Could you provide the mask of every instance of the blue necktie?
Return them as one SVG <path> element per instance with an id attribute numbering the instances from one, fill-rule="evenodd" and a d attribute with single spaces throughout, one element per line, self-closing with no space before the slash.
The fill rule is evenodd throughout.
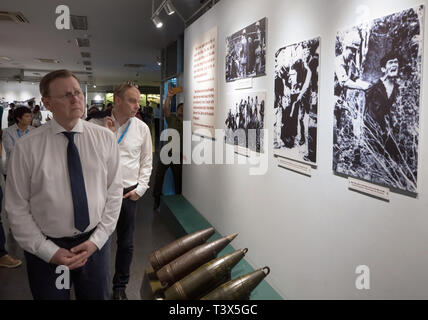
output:
<path id="1" fill-rule="evenodd" d="M 88 227 L 89 223 L 89 212 L 82 168 L 79 153 L 77 148 L 74 142 L 74 136 L 75 132 L 61 132 L 66 136 L 69 141 L 67 149 L 67 159 L 70 181 L 72 196 L 74 211 L 75 228 L 82 232 Z"/>

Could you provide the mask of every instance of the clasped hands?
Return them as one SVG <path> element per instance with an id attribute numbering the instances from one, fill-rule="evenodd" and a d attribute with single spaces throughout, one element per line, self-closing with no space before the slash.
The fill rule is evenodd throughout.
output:
<path id="1" fill-rule="evenodd" d="M 69 250 L 62 248 L 59 249 L 50 260 L 50 263 L 57 265 L 65 265 L 70 270 L 76 269 L 84 266 L 88 260 L 88 259 L 98 248 L 92 241 L 88 240 Z"/>

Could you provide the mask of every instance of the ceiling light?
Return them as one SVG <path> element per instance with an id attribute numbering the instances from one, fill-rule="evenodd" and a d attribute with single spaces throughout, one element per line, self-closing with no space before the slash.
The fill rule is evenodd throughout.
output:
<path id="1" fill-rule="evenodd" d="M 169 1 L 171 0 L 167 0 L 165 3 L 164 7 L 165 11 L 168 14 L 166 15 L 171 15 L 175 13 L 175 9 L 171 2 Z"/>
<path id="2" fill-rule="evenodd" d="M 96 85 L 93 85 L 93 88 L 96 88 Z"/>
<path id="3" fill-rule="evenodd" d="M 43 63 L 49 63 L 56 64 L 60 63 L 60 61 L 55 59 L 45 58 L 36 58 L 33 60 Z"/>
<path id="4" fill-rule="evenodd" d="M 162 21 L 160 20 L 159 16 L 153 16 L 152 19 L 153 23 L 155 24 L 156 28 L 161 28 L 163 25 Z"/>

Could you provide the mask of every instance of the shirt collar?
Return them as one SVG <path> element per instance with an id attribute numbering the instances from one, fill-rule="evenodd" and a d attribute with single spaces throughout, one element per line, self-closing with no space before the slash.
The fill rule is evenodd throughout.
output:
<path id="1" fill-rule="evenodd" d="M 68 130 L 64 129 L 54 118 L 49 121 L 50 123 L 53 134 L 57 134 Z M 79 119 L 77 123 L 71 131 L 72 132 L 82 133 L 83 131 L 83 124 L 81 119 Z"/>
<path id="2" fill-rule="evenodd" d="M 118 121 L 114 116 L 113 111 L 111 113 L 111 117 L 115 123 L 117 123 L 119 127 L 120 127 L 128 125 L 128 124 L 131 120 L 133 118 L 130 118 L 121 126 L 120 125 Z"/>

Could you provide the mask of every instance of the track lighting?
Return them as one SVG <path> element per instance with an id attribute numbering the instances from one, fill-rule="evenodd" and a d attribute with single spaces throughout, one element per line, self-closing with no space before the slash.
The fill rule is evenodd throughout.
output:
<path id="1" fill-rule="evenodd" d="M 163 22 L 160 20 L 159 16 L 155 15 L 152 18 L 153 23 L 155 24 L 156 28 L 161 28 L 163 26 Z"/>
<path id="2" fill-rule="evenodd" d="M 175 9 L 171 2 L 169 1 L 171 0 L 167 0 L 165 3 L 164 7 L 165 11 L 168 14 L 166 15 L 171 15 L 175 13 Z"/>
<path id="3" fill-rule="evenodd" d="M 157 28 L 161 28 L 163 26 L 163 22 L 160 20 L 159 16 L 162 10 L 163 8 L 168 16 L 176 13 L 180 19 L 184 22 L 186 21 L 176 9 L 173 4 L 171 0 L 163 0 L 157 8 L 155 11 L 155 0 L 152 0 L 152 20 L 153 22 Z"/>

